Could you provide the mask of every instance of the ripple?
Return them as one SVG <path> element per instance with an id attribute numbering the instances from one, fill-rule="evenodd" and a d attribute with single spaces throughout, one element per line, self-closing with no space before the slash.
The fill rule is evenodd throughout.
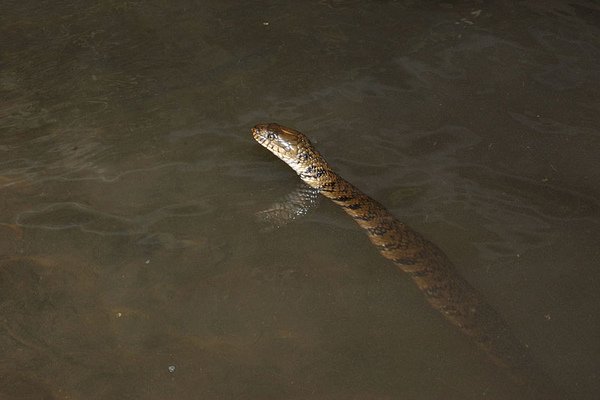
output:
<path id="1" fill-rule="evenodd" d="M 579 126 L 568 125 L 557 121 L 548 117 L 542 117 L 539 115 L 530 115 L 508 111 L 509 115 L 518 122 L 535 131 L 546 134 L 559 134 L 567 136 L 575 136 L 586 135 L 593 136 L 598 133 L 596 131 Z"/>
<path id="2" fill-rule="evenodd" d="M 213 213 L 216 207 L 203 200 L 198 202 L 183 204 L 173 204 L 155 209 L 145 214 L 130 217 L 99 211 L 89 206 L 75 202 L 64 202 L 54 203 L 37 210 L 21 212 L 16 219 L 16 223 L 22 227 L 53 230 L 79 229 L 84 232 L 106 235 L 125 235 L 146 233 L 150 227 L 162 220 L 170 218 L 195 217 Z"/>
<path id="3" fill-rule="evenodd" d="M 83 231 L 100 233 L 110 235 L 121 235 L 130 233 L 131 229 L 135 224 L 134 220 L 127 218 L 107 213 L 100 212 L 84 205 L 74 202 L 69 202 L 65 203 L 55 203 L 37 211 L 30 211 L 22 213 L 17 216 L 17 223 L 22 226 L 26 227 L 53 230 L 62 230 L 66 229 L 79 228 Z"/>
<path id="4" fill-rule="evenodd" d="M 501 202 L 504 194 L 510 191 L 512 200 L 504 204 L 504 207 L 513 207 L 515 203 L 514 198 L 522 198 L 518 206 L 522 209 L 527 208 L 528 212 L 545 218 L 558 219 L 569 221 L 575 219 L 586 219 L 600 214 L 600 200 L 592 196 L 566 188 L 544 182 L 540 182 L 520 176 L 516 176 L 486 169 L 480 166 L 476 167 L 461 167 L 457 169 L 461 176 L 472 181 L 477 181 L 479 185 L 483 185 L 500 192 L 499 196 L 492 197 L 497 201 Z"/>

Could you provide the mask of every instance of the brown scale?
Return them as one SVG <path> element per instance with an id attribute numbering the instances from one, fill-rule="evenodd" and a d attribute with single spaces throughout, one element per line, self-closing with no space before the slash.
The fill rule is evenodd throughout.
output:
<path id="1" fill-rule="evenodd" d="M 515 338 L 499 313 L 490 306 L 481 294 L 460 275 L 447 257 L 438 247 L 411 228 L 399 221 L 380 204 L 366 195 L 334 172 L 304 134 L 274 123 L 256 125 L 252 130 L 254 138 L 297 172 L 303 181 L 337 204 L 360 225 L 383 257 L 387 258 L 410 276 L 425 296 L 429 304 L 466 335 L 472 338 L 497 366 L 504 367 L 516 383 L 529 386 L 544 380 L 544 386 L 532 389 L 534 397 L 555 398 L 555 390 L 546 385 L 548 379 L 534 368 L 527 349 Z"/>

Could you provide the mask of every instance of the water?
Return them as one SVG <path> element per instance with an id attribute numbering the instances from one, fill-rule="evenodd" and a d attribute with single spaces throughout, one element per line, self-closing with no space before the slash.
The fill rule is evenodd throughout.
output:
<path id="1" fill-rule="evenodd" d="M 269 229 L 254 215 L 294 189 L 298 180 L 291 170 L 253 141 L 248 130 L 257 122 L 276 121 L 307 133 L 338 172 L 443 248 L 465 276 L 502 314 L 568 399 L 596 399 L 600 392 L 599 291 L 600 153 L 600 6 L 592 1 L 504 3 L 322 0 L 313 2 L 157 1 L 54 2 L 8 1 L 1 6 L 0 133 L 0 352 L 0 397 L 10 399 L 397 399 L 511 399 L 527 398 L 468 341 L 430 309 L 412 283 L 380 257 L 350 219 L 327 201 L 303 218 L 278 229 Z"/>

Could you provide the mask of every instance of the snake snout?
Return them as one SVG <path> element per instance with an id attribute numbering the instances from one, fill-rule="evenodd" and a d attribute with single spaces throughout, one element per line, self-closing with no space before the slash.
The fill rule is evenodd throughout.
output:
<path id="1" fill-rule="evenodd" d="M 265 129 L 267 125 L 265 124 L 258 124 L 252 128 L 251 132 L 255 140 L 262 143 L 265 139 Z"/>

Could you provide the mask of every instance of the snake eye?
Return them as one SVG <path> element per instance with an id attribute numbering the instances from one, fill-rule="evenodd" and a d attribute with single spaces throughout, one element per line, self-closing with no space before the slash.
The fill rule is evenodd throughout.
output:
<path id="1" fill-rule="evenodd" d="M 266 139 L 272 140 L 276 138 L 276 134 L 272 132 L 269 132 L 266 137 L 268 138 Z"/>

